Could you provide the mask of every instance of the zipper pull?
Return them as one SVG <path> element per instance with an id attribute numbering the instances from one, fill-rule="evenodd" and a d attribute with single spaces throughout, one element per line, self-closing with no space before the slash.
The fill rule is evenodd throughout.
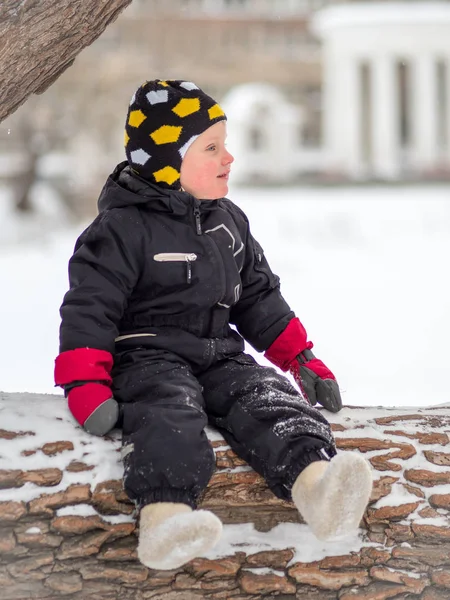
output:
<path id="1" fill-rule="evenodd" d="M 191 259 L 189 255 L 186 255 L 187 273 L 187 283 L 190 284 L 191 284 L 192 280 L 192 270 Z"/>
<path id="2" fill-rule="evenodd" d="M 196 230 L 197 235 L 202 235 L 201 220 L 200 215 L 200 211 L 198 206 L 195 206 L 194 209 L 195 224 Z"/>

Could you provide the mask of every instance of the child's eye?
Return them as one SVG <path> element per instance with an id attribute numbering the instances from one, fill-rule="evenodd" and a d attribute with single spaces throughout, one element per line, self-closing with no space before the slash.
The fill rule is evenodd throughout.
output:
<path id="1" fill-rule="evenodd" d="M 214 151 L 216 149 L 216 145 L 214 144 L 213 144 L 207 147 L 208 152 L 210 150 Z"/>

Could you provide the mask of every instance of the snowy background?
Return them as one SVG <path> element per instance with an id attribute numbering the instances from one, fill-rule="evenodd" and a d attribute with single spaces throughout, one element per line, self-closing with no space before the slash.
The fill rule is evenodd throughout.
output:
<path id="1" fill-rule="evenodd" d="M 255 236 L 261 243 L 273 269 L 281 278 L 283 294 L 304 323 L 318 355 L 336 373 L 342 389 L 344 404 L 360 406 L 427 406 L 448 402 L 448 342 L 450 338 L 450 287 L 448 281 L 448 260 L 450 245 L 450 186 L 414 186 L 392 187 L 298 187 L 277 189 L 231 188 L 229 196 L 247 212 Z M 68 228 L 57 204 L 43 191 L 34 195 L 42 217 L 28 222 L 19 220 L 9 208 L 9 197 L 5 189 L 0 195 L 1 236 L 0 241 L 0 301 L 2 340 L 0 347 L 0 389 L 4 391 L 53 393 L 53 362 L 58 350 L 59 307 L 67 286 L 67 263 L 77 236 L 85 225 Z"/>

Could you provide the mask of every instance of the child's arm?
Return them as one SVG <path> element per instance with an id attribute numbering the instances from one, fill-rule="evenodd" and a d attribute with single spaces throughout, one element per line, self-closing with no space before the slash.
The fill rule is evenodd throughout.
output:
<path id="1" fill-rule="evenodd" d="M 138 279 L 140 270 L 140 257 L 135 248 L 134 239 L 127 231 L 120 219 L 108 213 L 99 216 L 89 228 L 80 236 L 69 264 L 69 276 L 70 288 L 65 296 L 60 310 L 62 319 L 60 330 L 60 353 L 55 362 L 55 384 L 64 388 L 72 414 L 88 432 L 101 436 L 116 425 L 118 414 L 118 407 L 110 388 L 112 382 L 111 373 L 113 362 L 114 341 L 118 334 L 118 326 L 128 299 Z"/>
<path id="2" fill-rule="evenodd" d="M 257 351 L 265 351 L 265 357 L 284 371 L 290 371 L 306 399 L 313 405 L 318 402 L 332 412 L 337 412 L 343 407 L 340 392 L 334 375 L 311 351 L 313 344 L 307 340 L 306 330 L 284 299 L 280 291 L 279 278 L 272 272 L 261 247 L 250 232 L 248 221 L 244 214 L 238 209 L 241 216 L 247 223 L 245 247 L 245 262 L 241 274 L 243 290 L 238 303 L 232 308 L 230 321 L 235 324 L 239 332 Z"/>
<path id="3" fill-rule="evenodd" d="M 284 329 L 295 315 L 281 294 L 279 278 L 273 273 L 265 257 L 263 249 L 251 234 L 246 220 L 247 226 L 244 242 L 245 247 L 244 252 L 245 259 L 241 274 L 242 289 L 239 301 L 231 308 L 230 321 L 235 324 L 240 334 L 259 352 L 266 350 Z"/>

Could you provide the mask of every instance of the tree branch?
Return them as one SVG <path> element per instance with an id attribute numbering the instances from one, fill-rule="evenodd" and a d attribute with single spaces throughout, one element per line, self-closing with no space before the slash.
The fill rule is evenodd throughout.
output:
<path id="1" fill-rule="evenodd" d="M 53 0 L 0 0 L 0 122 L 17 109 L 27 98 L 30 94 L 44 92 L 73 62 L 78 53 L 101 35 L 106 28 L 132 0 Z"/>

